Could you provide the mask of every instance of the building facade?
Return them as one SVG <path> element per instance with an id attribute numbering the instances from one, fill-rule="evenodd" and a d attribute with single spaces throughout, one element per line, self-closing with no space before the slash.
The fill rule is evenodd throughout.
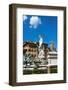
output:
<path id="1" fill-rule="evenodd" d="M 23 54 L 29 55 L 29 54 L 33 56 L 31 57 L 35 57 L 33 58 L 38 57 L 38 45 L 40 44 L 33 42 L 25 42 L 23 45 Z M 46 59 L 47 57 L 46 58 L 47 55 L 47 47 L 48 45 L 44 43 L 43 43 L 45 55 Z"/>
<path id="2" fill-rule="evenodd" d="M 29 55 L 29 54 L 33 57 L 37 57 L 38 52 L 37 49 L 37 45 L 35 43 L 27 42 L 23 45 L 23 54 Z"/>
<path id="3" fill-rule="evenodd" d="M 56 66 L 57 64 L 57 52 L 55 51 L 49 51 L 47 57 L 48 61 L 48 65 L 51 66 Z"/>

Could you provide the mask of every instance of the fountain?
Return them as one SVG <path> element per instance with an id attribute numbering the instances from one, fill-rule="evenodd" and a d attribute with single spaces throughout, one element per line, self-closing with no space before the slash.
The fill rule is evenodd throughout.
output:
<path id="1" fill-rule="evenodd" d="M 23 64 L 24 70 L 23 68 L 24 72 L 29 70 L 33 73 L 35 73 L 35 71 L 38 71 L 36 73 L 43 73 L 41 72 L 46 73 L 47 73 L 47 62 L 45 54 L 45 47 L 43 43 L 43 38 L 40 34 L 39 37 L 39 44 L 36 45 L 38 45 L 37 48 L 37 54 L 35 58 L 34 58 L 30 55 L 26 55 L 25 53 L 24 60 L 24 66 Z M 28 74 L 28 72 L 25 73 Z"/>
<path id="2" fill-rule="evenodd" d="M 37 66 L 41 69 L 44 68 L 45 70 L 47 62 L 45 55 L 45 48 L 43 43 L 43 39 L 41 35 L 40 34 L 39 39 L 38 51 L 38 55 L 35 60 L 37 61 L 35 62 L 39 65 Z"/>

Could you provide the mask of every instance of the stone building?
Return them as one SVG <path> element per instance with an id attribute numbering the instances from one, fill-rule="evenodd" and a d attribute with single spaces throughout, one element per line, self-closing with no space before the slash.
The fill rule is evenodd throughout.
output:
<path id="1" fill-rule="evenodd" d="M 48 64 L 51 66 L 56 66 L 57 64 L 57 52 L 55 51 L 52 51 L 48 52 L 47 58 L 48 60 Z"/>
<path id="2" fill-rule="evenodd" d="M 37 52 L 38 54 L 37 49 L 37 45 L 35 43 L 29 42 L 25 42 L 23 46 L 23 53 L 27 55 L 29 55 L 29 54 L 33 56 L 31 57 L 37 57 Z"/>
<path id="3" fill-rule="evenodd" d="M 50 46 L 47 56 L 48 64 L 48 69 L 49 67 L 48 73 L 50 73 L 52 69 L 52 73 L 53 72 L 57 72 L 57 52 L 56 48 L 55 48 L 53 43 L 51 43 Z"/>

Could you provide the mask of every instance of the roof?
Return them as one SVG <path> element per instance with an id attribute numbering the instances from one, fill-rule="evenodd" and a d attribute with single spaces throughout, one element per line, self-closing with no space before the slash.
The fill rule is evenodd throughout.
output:
<path id="1" fill-rule="evenodd" d="M 25 47 L 26 45 L 30 45 L 30 47 L 37 47 L 37 44 L 32 42 L 24 42 L 23 46 Z"/>
<path id="2" fill-rule="evenodd" d="M 39 42 L 24 42 L 23 45 L 24 47 L 29 44 L 31 48 L 32 47 L 38 47 L 39 46 Z M 45 43 L 42 43 L 42 45 L 44 45 L 46 47 L 49 45 Z"/>

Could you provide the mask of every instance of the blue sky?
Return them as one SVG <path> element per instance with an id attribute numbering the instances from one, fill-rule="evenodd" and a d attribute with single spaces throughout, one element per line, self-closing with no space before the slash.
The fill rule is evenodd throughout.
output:
<path id="1" fill-rule="evenodd" d="M 49 45 L 51 41 L 53 41 L 55 45 L 56 49 L 57 47 L 57 16 L 38 16 L 28 15 L 24 15 L 23 18 L 23 40 L 25 41 L 29 41 L 38 42 L 39 40 L 39 35 L 42 35 L 43 37 L 43 42 L 48 44 Z"/>

